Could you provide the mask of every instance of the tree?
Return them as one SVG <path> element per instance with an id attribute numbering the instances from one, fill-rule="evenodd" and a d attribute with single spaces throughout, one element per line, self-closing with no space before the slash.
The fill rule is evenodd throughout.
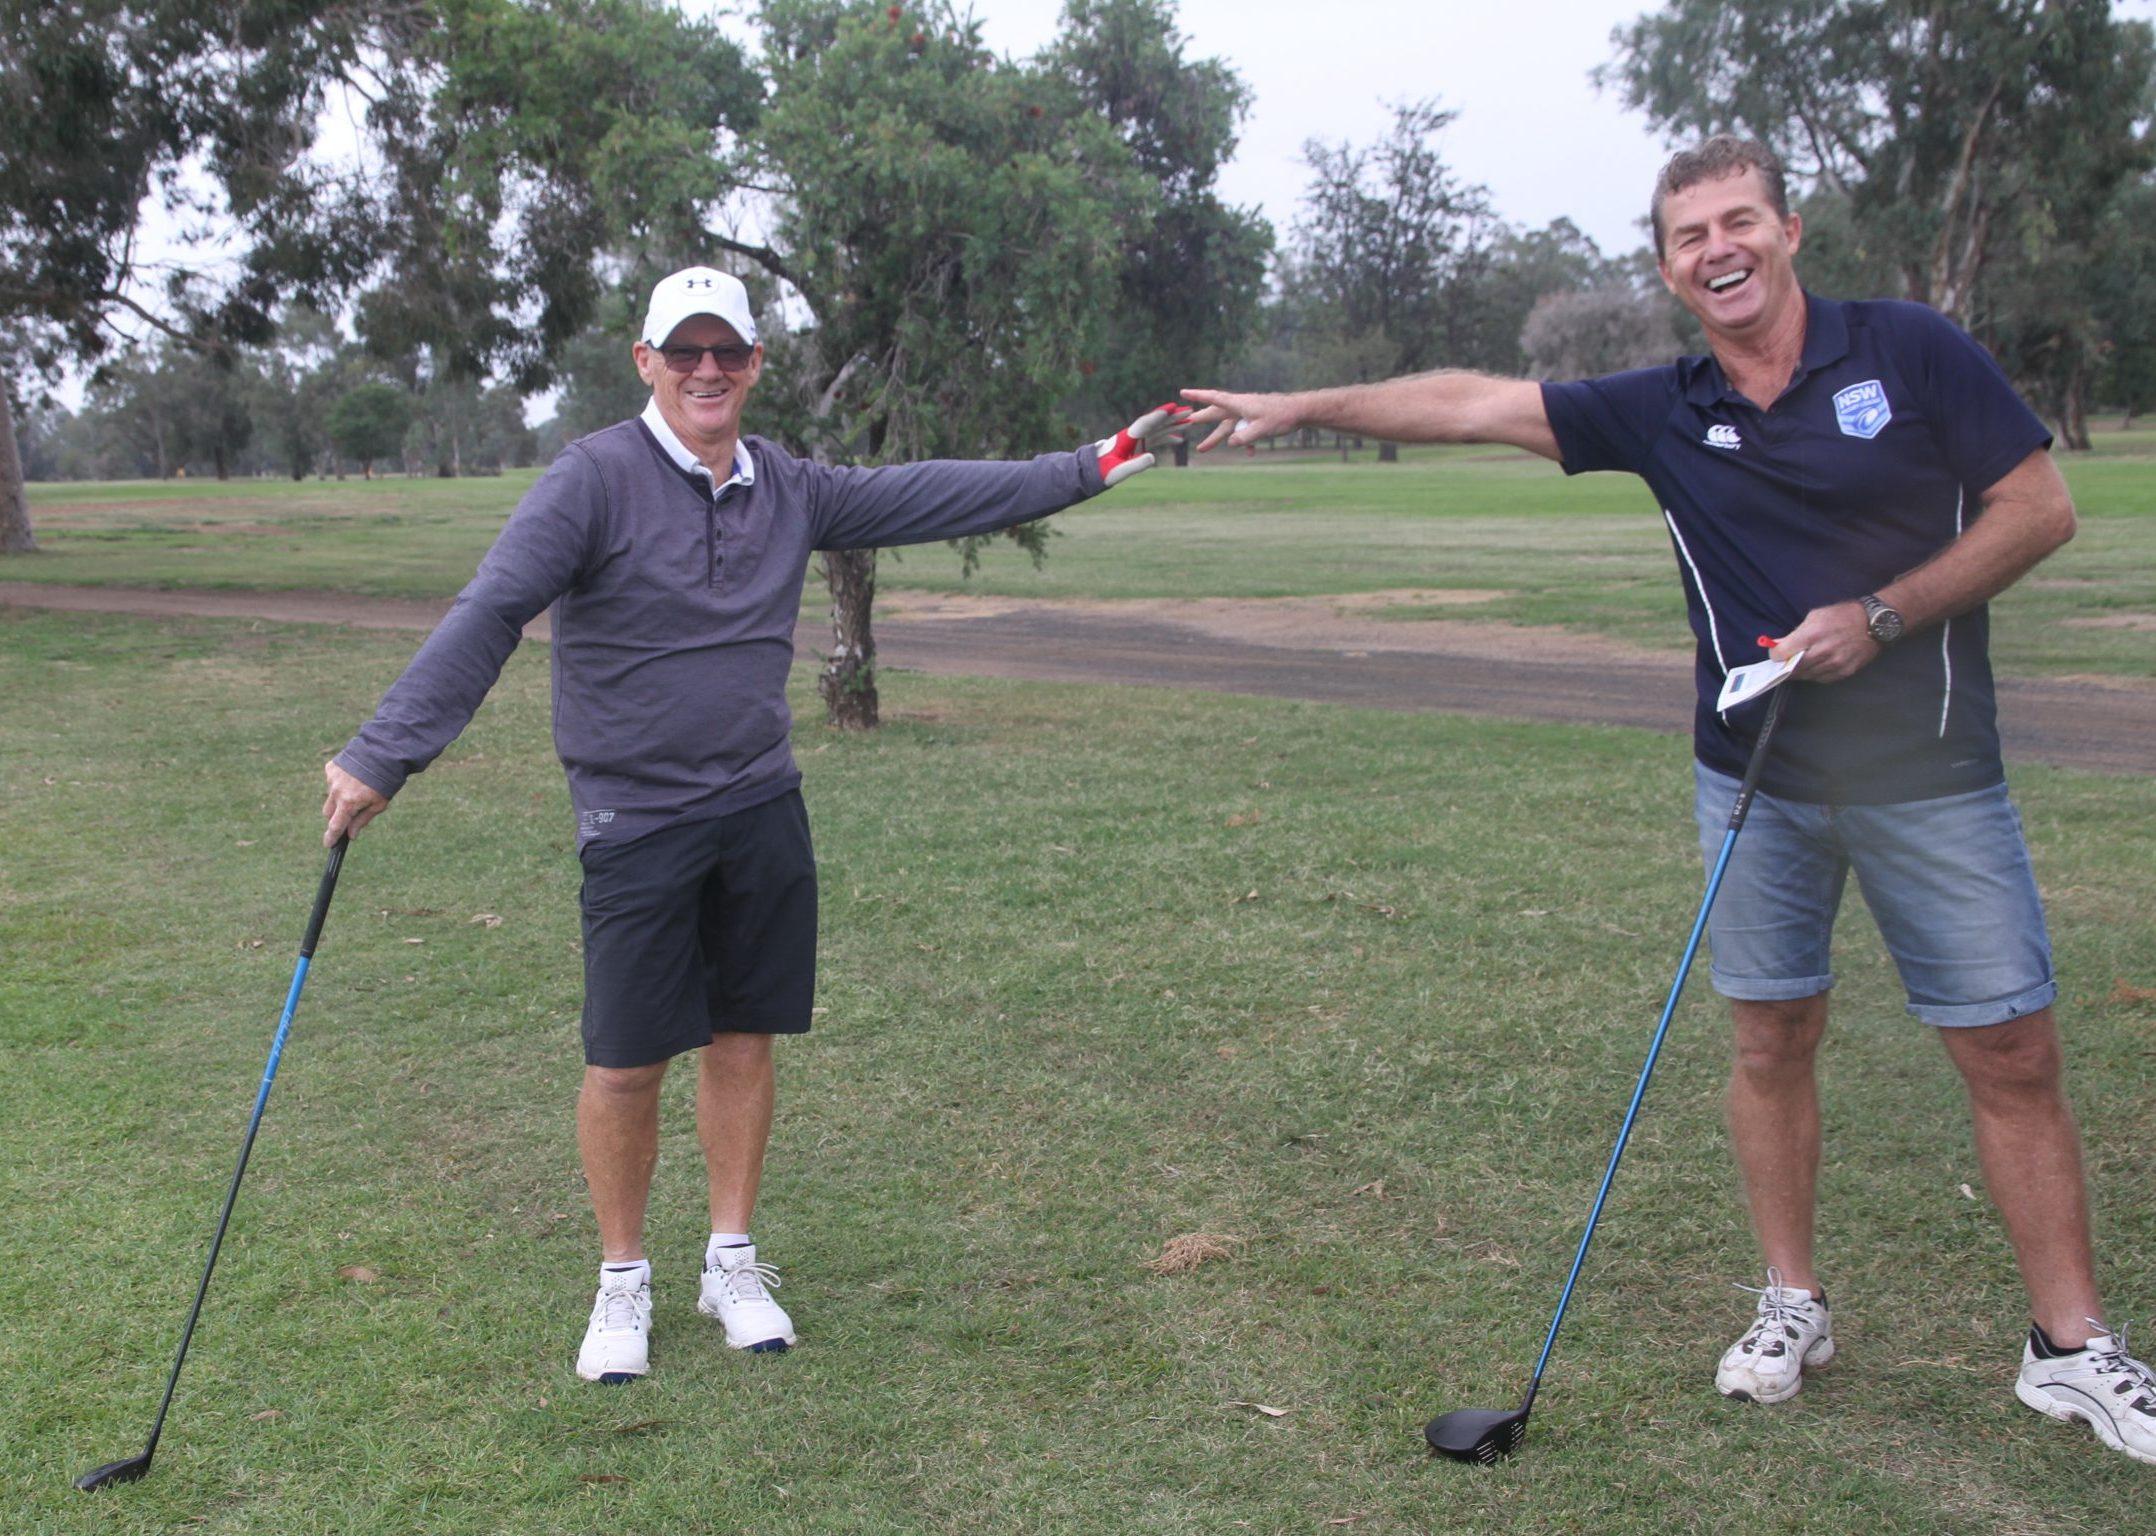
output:
<path id="1" fill-rule="evenodd" d="M 1218 59 L 1187 60 L 1172 0 L 1065 0 L 1058 37 L 1038 62 L 1076 96 L 1056 109 L 1067 114 L 1097 111 L 1125 143 L 1133 169 L 1152 183 L 1157 198 L 1117 209 L 1122 251 L 1114 324 L 1087 375 L 1086 401 L 1102 423 L 1119 425 L 1143 401 L 1167 399 L 1189 378 L 1215 377 L 1243 345 L 1255 322 L 1273 232 L 1257 212 L 1227 207 L 1214 190 L 1219 170 L 1234 153 L 1237 126 L 1248 110 L 1250 94 L 1230 66 Z"/>
<path id="2" fill-rule="evenodd" d="M 522 397 L 505 386 L 484 387 L 467 379 L 434 378 L 416 397 L 406 445 L 408 458 L 433 462 L 437 477 L 452 478 L 474 473 L 498 474 L 507 463 L 530 463 L 533 452 L 532 433 L 524 426 Z"/>
<path id="3" fill-rule="evenodd" d="M 269 338 L 278 306 L 297 298 L 327 310 L 367 288 L 361 329 L 394 355 L 423 339 L 443 352 L 442 372 L 466 377 L 497 364 L 529 388 L 543 382 L 552 352 L 590 316 L 597 251 L 696 229 L 703 205 L 721 192 L 716 170 L 723 131 L 760 98 L 737 47 L 656 0 L 397 0 L 362 7 L 343 0 L 0 0 L 0 311 L 26 341 L 22 359 L 49 378 L 62 362 L 98 362 L 127 323 L 210 352 Z M 178 251 L 151 268 L 138 233 L 150 198 L 181 230 Z M 316 141 L 333 99 L 364 132 L 358 157 L 319 154 Z M 34 547 L 21 494 L 0 475 L 0 552 Z"/>
<path id="4" fill-rule="evenodd" d="M 1624 279 L 1624 263 L 1605 258 L 1596 242 L 1568 219 L 1560 218 L 1538 231 L 1501 230 L 1484 248 L 1483 259 L 1470 265 L 1458 275 L 1464 301 L 1452 307 L 1462 320 L 1451 329 L 1452 340 L 1443 358 L 1447 365 L 1515 377 L 1528 372 L 1531 364 L 1522 338 L 1532 310 L 1551 295 L 1572 294 Z"/>
<path id="5" fill-rule="evenodd" d="M 208 460 L 217 481 L 229 480 L 235 461 L 252 440 L 254 425 L 250 408 L 257 372 L 252 358 L 231 350 L 205 354 L 186 348 L 167 348 L 161 372 L 161 386 L 172 390 L 182 457 L 192 461 Z"/>
<path id="6" fill-rule="evenodd" d="M 185 466 L 187 429 L 181 419 L 182 401 L 167 372 L 167 347 L 130 349 L 98 372 L 87 394 L 87 414 L 99 425 L 101 442 L 98 457 L 102 468 L 113 474 L 166 479 Z"/>
<path id="7" fill-rule="evenodd" d="M 1619 280 L 1580 290 L 1550 292 L 1535 303 L 1525 322 L 1519 343 L 1528 360 L 1527 375 L 1540 379 L 1575 379 L 1667 363 L 1678 351 L 1678 337 L 1672 322 L 1672 305 L 1665 293 Z"/>
<path id="8" fill-rule="evenodd" d="M 739 48 L 710 22 L 692 20 L 659 0 L 437 0 L 438 22 L 414 42 L 415 68 L 375 105 L 390 182 L 385 189 L 381 278 L 360 305 L 359 332 L 385 360 L 431 352 L 430 376 L 473 381 L 496 369 L 522 391 L 546 387 L 559 351 L 593 319 L 603 292 L 600 259 L 697 248 L 707 207 L 730 190 L 721 156 L 760 110 L 762 88 Z"/>
<path id="9" fill-rule="evenodd" d="M 1361 148 L 1310 141 L 1304 151 L 1314 177 L 1294 229 L 1302 275 L 1313 298 L 1331 310 L 1342 335 L 1383 337 L 1392 352 L 1380 375 L 1417 371 L 1461 350 L 1451 332 L 1461 323 L 1462 272 L 1495 232 L 1485 189 L 1459 183 L 1431 142 L 1457 115 L 1428 100 L 1393 107 L 1393 128 L 1378 144 Z"/>
<path id="10" fill-rule="evenodd" d="M 2145 179 L 2123 189 L 2107 211 L 2097 235 L 2097 255 L 2090 268 L 2090 298 L 2107 343 L 2096 385 L 2097 398 L 2123 411 L 2128 419 L 2156 407 L 2156 328 L 2150 327 L 2149 316 L 2156 313 L 2156 182 Z"/>
<path id="11" fill-rule="evenodd" d="M 642 321 L 640 289 L 648 294 L 649 282 L 640 280 L 603 296 L 593 320 L 561 349 L 558 365 L 560 388 L 553 425 L 564 442 L 640 414 L 651 395 L 636 370 L 629 341 Z"/>
<path id="12" fill-rule="evenodd" d="M 2113 21 L 2109 0 L 1972 0 L 1948 7 L 1920 0 L 1675 0 L 1618 32 L 1619 59 L 1598 73 L 1663 131 L 1680 137 L 1735 130 L 1769 143 L 1799 180 L 1848 197 L 1852 223 L 1892 254 L 1905 294 L 1973 327 L 1986 270 L 1994 255 L 2044 227 L 2067 228 L 2095 214 L 2115 186 L 2149 163 L 2150 146 L 2136 122 L 2146 103 L 2152 51 L 2147 24 Z"/>
<path id="13" fill-rule="evenodd" d="M 350 349 L 330 319 L 307 305 L 293 305 L 280 314 L 276 340 L 261 352 L 253 412 L 274 454 L 280 457 L 292 479 L 299 482 L 320 465 L 331 448 L 323 418 L 340 389 Z"/>
<path id="14" fill-rule="evenodd" d="M 95 361 L 105 353 L 124 314 L 145 328 L 210 348 L 264 338 L 273 302 L 289 292 L 333 287 L 348 277 L 366 242 L 342 220 L 351 203 L 323 163 L 309 154 L 330 84 L 360 70 L 366 51 L 398 53 L 422 19 L 418 5 L 353 7 L 336 0 L 195 0 L 143 5 L 101 0 L 54 5 L 37 0 L 0 0 L 0 168 L 0 320 L 19 323 L 29 341 L 20 360 L 49 378 L 63 361 Z M 246 253 L 235 263 L 182 243 L 158 284 L 137 233 L 145 200 L 154 197 L 177 220 L 238 234 Z M 0 552 L 35 548 L 19 487 L 0 482 Z"/>
<path id="15" fill-rule="evenodd" d="M 768 244 L 721 236 L 717 242 L 789 289 L 809 318 L 796 336 L 769 335 L 765 423 L 815 456 L 878 463 L 937 456 L 999 456 L 1070 442 L 1076 431 L 1060 412 L 1113 317 L 1123 214 L 1156 199 L 1109 124 L 1096 116 L 1050 112 L 1063 86 L 1037 68 L 999 61 L 981 46 L 978 24 L 939 0 L 915 8 L 826 0 L 770 0 L 761 13 L 770 89 L 751 152 L 772 194 Z M 843 726 L 872 727 L 878 718 L 872 626 L 875 553 L 828 554 L 823 564 L 833 595 L 833 649 L 819 684 L 830 719 Z M 1017 542 L 1038 553 L 1045 533 L 1036 525 L 1016 530 Z"/>
<path id="16" fill-rule="evenodd" d="M 377 381 L 359 384 L 332 404 L 324 426 L 339 453 L 360 463 L 364 477 L 371 479 L 371 462 L 399 454 L 415 410 L 411 395 L 395 386 Z"/>

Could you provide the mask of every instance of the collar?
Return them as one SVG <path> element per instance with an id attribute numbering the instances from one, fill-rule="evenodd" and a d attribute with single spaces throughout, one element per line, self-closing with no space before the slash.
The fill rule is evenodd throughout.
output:
<path id="1" fill-rule="evenodd" d="M 1849 329 L 1841 303 L 1820 298 L 1806 291 L 1806 335 L 1798 367 L 1785 389 L 1784 394 L 1810 376 L 1843 359 L 1849 351 Z M 1687 398 L 1697 404 L 1711 405 L 1734 392 L 1718 360 L 1709 354 L 1679 360 Z"/>
<path id="2" fill-rule="evenodd" d="M 733 474 L 723 485 L 716 482 L 716 477 L 680 440 L 665 420 L 654 397 L 647 404 L 640 419 L 672 461 L 686 474 L 699 477 L 710 483 L 714 494 L 728 485 L 739 483 L 748 487 L 755 483 L 755 466 L 744 441 L 737 438 L 733 456 Z"/>

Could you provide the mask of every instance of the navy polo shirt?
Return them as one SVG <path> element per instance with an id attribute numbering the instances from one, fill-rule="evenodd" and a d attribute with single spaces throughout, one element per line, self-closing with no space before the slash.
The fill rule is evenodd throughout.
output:
<path id="1" fill-rule="evenodd" d="M 1661 502 L 1697 638 L 1695 752 L 1701 763 L 1734 776 L 1743 772 L 1763 705 L 1723 718 L 1714 707 L 1726 671 L 1764 658 L 1758 637 L 1787 635 L 1810 610 L 1871 594 L 1949 545 L 1981 511 L 1981 494 L 2052 439 L 1987 352 L 1934 309 L 1904 301 L 1840 302 L 1809 296 L 1802 363 L 1784 393 L 1764 412 L 1737 392 L 1711 355 L 1579 382 L 1544 384 L 1543 399 L 1566 473 L 1619 469 L 1642 475 Z M 1910 635 L 1849 680 L 1794 688 L 1762 779 L 1770 794 L 1813 803 L 1891 803 L 1983 789 L 2003 779 L 1988 650 L 1988 615 L 1982 607 Z"/>

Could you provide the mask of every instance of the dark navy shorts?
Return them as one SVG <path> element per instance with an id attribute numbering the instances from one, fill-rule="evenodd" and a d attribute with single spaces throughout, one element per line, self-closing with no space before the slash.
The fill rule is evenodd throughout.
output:
<path id="1" fill-rule="evenodd" d="M 817 881 L 805 806 L 799 789 L 717 819 L 675 824 L 625 843 L 593 842 L 581 849 L 585 987 L 582 1029 L 587 1064 L 610 1067 L 647 1066 L 708 1045 L 716 1032 L 791 1034 L 809 1030 L 815 981 Z"/>
<path id="2" fill-rule="evenodd" d="M 1908 1013 L 1935 1027 L 1984 1027 L 2050 1007 L 2057 993 L 2043 909 L 2018 815 L 2003 784 L 1975 792 L 1895 805 L 1811 805 L 1758 794 L 1733 849 L 1709 924 L 1712 985 L 1725 996 L 1738 1000 L 1775 1001 L 1807 998 L 1831 989 L 1830 940 L 1847 878 L 1852 871 L 1904 982 Z M 1724 841 L 1739 782 L 1695 762 L 1696 810 L 1703 856 L 1710 870 Z"/>

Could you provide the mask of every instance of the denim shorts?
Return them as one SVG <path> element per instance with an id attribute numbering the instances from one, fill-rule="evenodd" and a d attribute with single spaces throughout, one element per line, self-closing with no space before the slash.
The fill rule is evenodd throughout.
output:
<path id="1" fill-rule="evenodd" d="M 1980 1027 L 2004 1022 L 2048 1007 L 2057 995 L 2044 916 L 2018 813 L 2002 784 L 1975 792 L 1889 805 L 1824 806 L 1757 795 L 1732 851 L 1708 924 L 1712 984 L 1723 996 L 1752 1002 L 1807 998 L 1831 989 L 1830 939 L 1846 880 L 1851 870 L 1899 972 L 1912 1016 L 1941 1027 Z M 1695 762 L 1695 807 L 1703 854 L 1710 872 L 1723 844 L 1739 781 Z"/>

